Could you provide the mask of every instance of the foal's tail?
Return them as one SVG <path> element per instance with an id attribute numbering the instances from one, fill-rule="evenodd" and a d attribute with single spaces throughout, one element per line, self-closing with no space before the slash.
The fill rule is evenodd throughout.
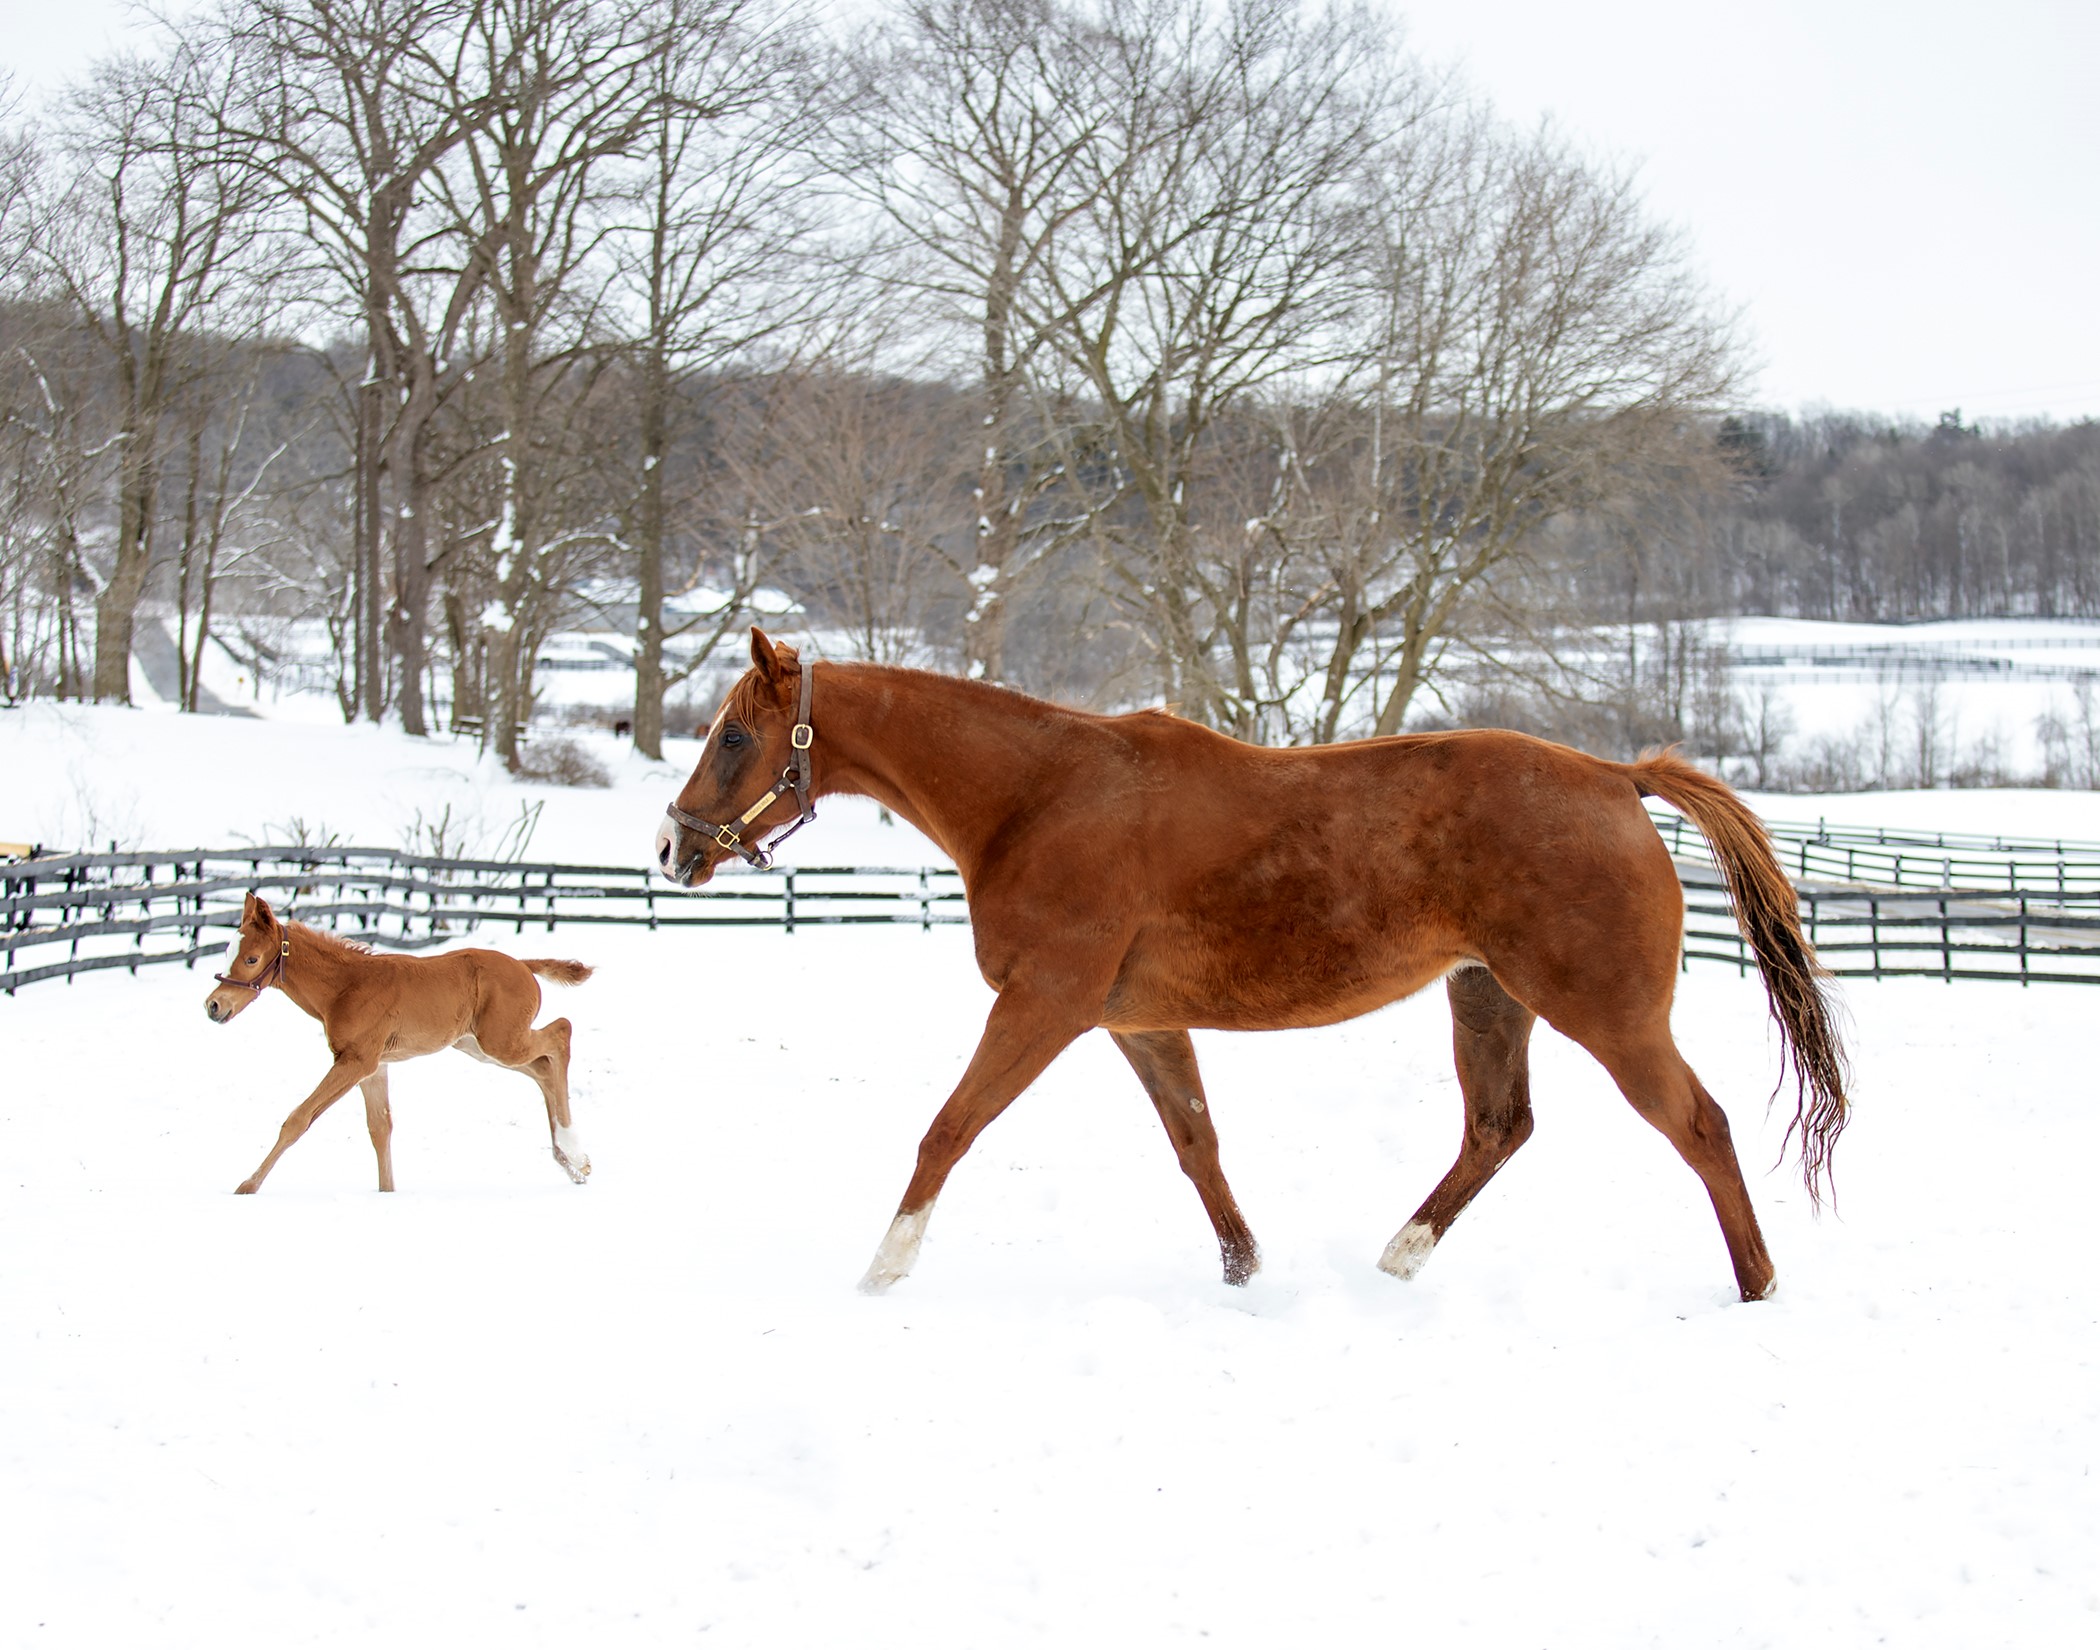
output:
<path id="1" fill-rule="evenodd" d="M 1691 819 L 1706 840 L 1725 881 L 1737 919 L 1754 952 L 1797 1087 L 1797 1107 L 1786 1138 L 1800 1130 L 1802 1170 L 1812 1204 L 1819 1207 L 1823 1188 L 1832 1185 L 1830 1157 L 1848 1116 L 1846 1057 L 1833 1024 L 1833 1008 L 1824 982 L 1829 978 L 1801 929 L 1797 896 L 1781 867 L 1760 821 L 1726 784 L 1666 750 L 1628 765 L 1628 774 L 1642 794 L 1657 796 Z"/>
<path id="2" fill-rule="evenodd" d="M 578 985 L 588 980 L 594 972 L 592 967 L 573 960 L 542 959 L 519 959 L 532 974 L 563 985 Z"/>

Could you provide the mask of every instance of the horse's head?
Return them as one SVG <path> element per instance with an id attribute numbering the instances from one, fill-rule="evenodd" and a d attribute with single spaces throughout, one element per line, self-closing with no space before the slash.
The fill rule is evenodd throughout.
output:
<path id="1" fill-rule="evenodd" d="M 792 646 L 776 645 L 754 626 L 751 635 L 752 667 L 735 682 L 707 731 L 696 767 L 668 810 L 655 838 L 656 859 L 664 875 L 674 883 L 694 888 L 708 882 L 718 864 L 733 853 L 761 869 L 771 864 L 771 846 L 815 817 L 811 796 L 811 667 L 804 667 Z M 768 830 L 788 824 L 772 844 L 762 841 Z"/>
<path id="2" fill-rule="evenodd" d="M 290 945 L 286 929 L 266 901 L 251 892 L 246 895 L 240 929 L 227 952 L 223 971 L 214 977 L 219 983 L 206 999 L 205 1012 L 215 1023 L 228 1023 L 281 976 Z"/>

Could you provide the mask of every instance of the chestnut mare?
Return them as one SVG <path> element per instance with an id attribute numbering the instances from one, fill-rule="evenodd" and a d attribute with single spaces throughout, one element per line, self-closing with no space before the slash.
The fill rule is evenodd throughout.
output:
<path id="1" fill-rule="evenodd" d="M 972 681 L 865 663 L 810 666 L 754 629 L 751 668 L 731 689 L 656 840 L 657 861 L 671 881 L 697 888 L 729 854 L 768 864 L 765 830 L 806 824 L 822 794 L 866 794 L 910 821 L 951 856 L 965 883 L 980 971 L 998 995 L 974 1058 L 920 1143 L 915 1171 L 861 1287 L 878 1293 L 909 1273 L 938 1193 L 970 1143 L 1081 1033 L 1105 1027 L 1142 1082 L 1216 1230 L 1227 1282 L 1245 1282 L 1258 1268 L 1258 1248 L 1225 1180 L 1189 1029 L 1274 1029 L 1339 1023 L 1445 979 L 1467 1122 L 1456 1163 L 1382 1253 L 1381 1268 L 1411 1278 L 1463 1209 L 1533 1131 L 1526 1047 L 1538 1016 L 1590 1051 L 1706 1185 L 1745 1301 L 1767 1297 L 1776 1281 L 1721 1110 L 1678 1052 L 1668 1026 L 1683 927 L 1680 881 L 1640 798 L 1656 795 L 1691 818 L 1711 844 L 1756 957 L 1796 1080 L 1803 1173 L 1814 1198 L 1846 1115 L 1844 1058 L 1793 892 L 1757 819 L 1725 785 L 1667 752 L 1620 764 L 1508 731 L 1451 732 L 1291 750 L 1251 747 L 1163 712 L 1094 716 Z"/>
<path id="2" fill-rule="evenodd" d="M 253 1194 L 282 1154 L 352 1086 L 361 1086 L 382 1192 L 394 1191 L 387 1065 L 448 1048 L 530 1075 L 543 1093 L 556 1163 L 579 1185 L 590 1174 L 590 1160 L 571 1128 L 568 1077 L 572 1027 L 566 1018 L 533 1028 L 542 1001 L 535 974 L 569 986 L 587 981 L 593 970 L 575 961 L 514 958 L 490 949 L 466 949 L 429 957 L 379 955 L 354 942 L 276 916 L 266 900 L 247 894 L 240 929 L 204 1008 L 214 1023 L 228 1023 L 272 985 L 321 1023 L 335 1060 L 317 1087 L 285 1120 L 275 1145 L 237 1193 Z"/>

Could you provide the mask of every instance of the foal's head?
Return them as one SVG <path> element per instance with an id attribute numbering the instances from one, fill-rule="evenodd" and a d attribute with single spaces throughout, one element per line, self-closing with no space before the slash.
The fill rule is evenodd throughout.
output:
<path id="1" fill-rule="evenodd" d="M 289 942 L 284 924 L 278 919 L 267 902 L 251 892 L 246 895 L 240 929 L 226 955 L 223 971 L 215 977 L 219 983 L 206 999 L 205 1012 L 215 1023 L 228 1023 L 280 976 Z"/>
<path id="2" fill-rule="evenodd" d="M 655 857 L 665 877 L 689 888 L 705 884 L 722 861 L 734 854 L 761 868 L 771 863 L 767 833 L 786 824 L 791 831 L 815 816 L 808 802 L 810 733 L 805 719 L 809 698 L 806 672 L 794 648 L 774 643 L 754 626 L 751 635 L 752 666 L 730 689 L 706 734 L 698 762 L 656 833 Z"/>

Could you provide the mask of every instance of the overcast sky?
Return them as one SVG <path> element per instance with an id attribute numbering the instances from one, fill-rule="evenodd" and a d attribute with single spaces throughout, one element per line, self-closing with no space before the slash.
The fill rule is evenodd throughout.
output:
<path id="1" fill-rule="evenodd" d="M 1682 227 L 1704 276 L 1741 314 L 1760 367 L 1751 399 L 1791 411 L 1820 404 L 1929 418 L 1958 406 L 1966 418 L 2100 415 L 2100 0 L 1763 0 L 1758 6 L 1702 7 L 1675 0 L 1418 0 L 1396 5 L 1415 47 L 1433 60 L 1463 62 L 1472 83 L 1510 117 L 1526 124 L 1547 114 L 1596 153 L 1635 163 L 1652 210 Z M 0 58 L 35 86 L 52 84 L 125 35 L 122 0 L 0 0 Z"/>

